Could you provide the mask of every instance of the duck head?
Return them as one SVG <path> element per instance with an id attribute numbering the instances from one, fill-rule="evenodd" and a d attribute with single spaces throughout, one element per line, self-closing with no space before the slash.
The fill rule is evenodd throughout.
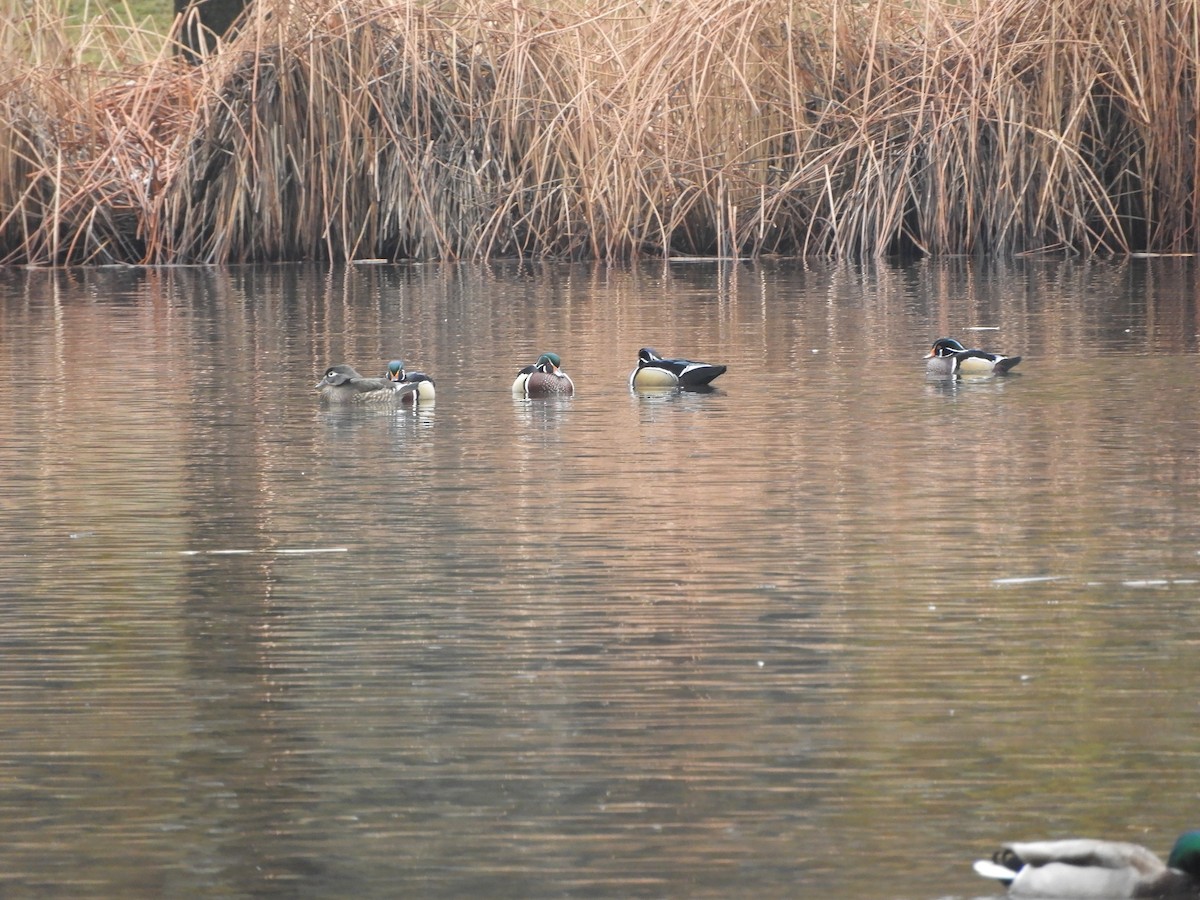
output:
<path id="1" fill-rule="evenodd" d="M 543 353 L 538 359 L 534 366 L 536 370 L 546 374 L 558 374 L 561 366 L 561 359 L 559 355 L 555 353 Z"/>
<path id="2" fill-rule="evenodd" d="M 1176 869 L 1190 875 L 1195 879 L 1200 880 L 1200 830 L 1193 830 L 1184 833 L 1177 839 L 1168 857 L 1167 864 L 1169 868 Z"/>
<path id="3" fill-rule="evenodd" d="M 362 377 L 354 368 L 346 364 L 340 364 L 331 367 L 325 371 L 323 378 L 314 387 L 319 388 L 330 386 L 336 387 L 347 383 L 353 379 Z"/>
<path id="4" fill-rule="evenodd" d="M 924 358 L 927 359 L 951 357 L 958 353 L 964 352 L 966 348 L 958 341 L 952 338 L 940 338 L 933 343 L 931 350 Z"/>

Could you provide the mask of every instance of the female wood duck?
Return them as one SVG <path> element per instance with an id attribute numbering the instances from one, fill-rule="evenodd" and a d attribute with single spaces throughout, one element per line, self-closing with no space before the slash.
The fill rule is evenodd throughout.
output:
<path id="1" fill-rule="evenodd" d="M 401 402 L 418 389 L 417 383 L 407 382 L 395 382 L 383 379 L 364 377 L 348 364 L 338 364 L 327 369 L 323 377 L 315 386 L 321 393 L 322 399 L 336 403 L 390 403 Z"/>
<path id="2" fill-rule="evenodd" d="M 707 386 L 727 370 L 725 365 L 711 364 L 683 359 L 664 359 L 654 349 L 646 347 L 638 351 L 638 366 L 630 373 L 629 382 L 631 389 L 648 388 L 695 388 Z"/>
<path id="3" fill-rule="evenodd" d="M 1154 853 L 1136 844 L 1088 839 L 1077 839 L 1007 844 L 990 859 L 974 862 L 974 870 L 982 876 L 996 879 L 1009 885 L 1009 895 L 1014 897 L 1065 898 L 1193 898 L 1200 896 L 1200 829 L 1184 833 L 1178 838 L 1165 865 Z"/>
<path id="4" fill-rule="evenodd" d="M 411 383 L 416 385 L 416 389 L 402 398 L 400 402 L 409 403 L 431 403 L 435 398 L 435 381 L 423 372 L 406 372 L 402 359 L 389 361 L 385 377 L 388 381 L 400 383 Z"/>
<path id="5" fill-rule="evenodd" d="M 926 355 L 928 374 L 945 376 L 963 374 L 1006 374 L 1022 360 L 1020 356 L 1010 357 L 977 349 L 967 349 L 958 341 L 952 338 L 940 338 L 933 343 L 930 353 Z"/>
<path id="6" fill-rule="evenodd" d="M 570 378 L 561 368 L 561 359 L 556 353 L 543 353 L 533 365 L 523 367 L 519 372 L 512 386 L 514 396 L 525 398 L 572 395 L 574 390 L 573 383 Z"/>

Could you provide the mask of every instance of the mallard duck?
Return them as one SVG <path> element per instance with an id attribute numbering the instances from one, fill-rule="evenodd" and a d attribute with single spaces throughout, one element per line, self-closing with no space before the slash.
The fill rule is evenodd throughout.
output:
<path id="1" fill-rule="evenodd" d="M 410 403 L 416 402 L 425 403 L 432 402 L 435 398 L 435 381 L 423 372 L 406 372 L 403 361 L 398 359 L 389 361 L 385 377 L 389 382 L 411 383 L 416 385 L 416 389 L 402 398 L 401 402 Z"/>
<path id="2" fill-rule="evenodd" d="M 629 382 L 631 389 L 646 388 L 671 388 L 675 387 L 694 388 L 706 386 L 726 371 L 727 366 L 693 361 L 685 359 L 664 359 L 654 349 L 646 347 L 638 351 L 638 366 L 630 373 Z"/>
<path id="3" fill-rule="evenodd" d="M 927 363 L 927 372 L 932 375 L 981 374 L 1006 374 L 1022 360 L 1020 356 L 1010 357 L 977 349 L 967 349 L 958 341 L 952 338 L 940 338 L 933 343 L 930 353 L 925 356 Z"/>
<path id="4" fill-rule="evenodd" d="M 1195 898 L 1200 896 L 1200 829 L 1184 833 L 1177 839 L 1165 865 L 1154 853 L 1137 844 L 1090 839 L 1076 839 L 1006 844 L 989 860 L 977 860 L 973 866 L 977 874 L 1009 884 L 1009 896 L 1065 900 L 1069 898 L 1112 898 L 1122 900 L 1129 898 Z"/>
<path id="5" fill-rule="evenodd" d="M 418 384 L 409 382 L 393 382 L 386 379 L 364 377 L 351 366 L 344 364 L 339 364 L 328 368 L 323 377 L 315 386 L 321 393 L 322 399 L 336 403 L 389 403 L 402 402 L 404 398 L 418 389 Z"/>
<path id="6" fill-rule="evenodd" d="M 512 386 L 513 395 L 524 398 L 556 396 L 569 396 L 573 394 L 574 387 L 570 378 L 561 368 L 561 359 L 556 353 L 543 353 L 533 365 L 523 367 L 519 372 Z"/>

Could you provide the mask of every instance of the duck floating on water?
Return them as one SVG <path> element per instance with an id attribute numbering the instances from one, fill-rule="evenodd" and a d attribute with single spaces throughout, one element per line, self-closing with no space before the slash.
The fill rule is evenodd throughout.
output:
<path id="1" fill-rule="evenodd" d="M 560 396 L 573 396 L 574 387 L 572 380 L 561 368 L 561 358 L 556 353 L 543 353 L 533 365 L 523 367 L 519 372 L 512 386 L 514 396 L 525 398 Z"/>
<path id="2" fill-rule="evenodd" d="M 705 387 L 726 371 L 727 366 L 682 359 L 667 359 L 662 357 L 653 348 L 645 347 L 639 350 L 637 367 L 630 373 L 629 382 L 631 389 L 657 388 L 694 388 Z"/>
<path id="3" fill-rule="evenodd" d="M 364 377 L 350 365 L 338 364 L 327 369 L 323 377 L 315 386 L 320 392 L 322 399 L 334 403 L 397 403 L 418 390 L 418 384 L 411 382 L 395 382 L 384 379 Z"/>
<path id="4" fill-rule="evenodd" d="M 956 339 L 945 337 L 935 341 L 929 354 L 925 356 L 928 374 L 944 376 L 955 375 L 969 375 L 1006 374 L 1021 361 L 1022 357 L 1018 356 L 1011 357 L 978 349 L 967 349 Z"/>
<path id="5" fill-rule="evenodd" d="M 410 383 L 416 385 L 416 389 L 400 398 L 402 403 L 429 403 L 434 401 L 436 394 L 435 389 L 436 385 L 433 379 L 423 372 L 415 371 L 406 371 L 402 360 L 397 359 L 389 361 L 385 377 L 389 382 L 398 383 Z"/>
<path id="6" fill-rule="evenodd" d="M 990 860 L 978 860 L 973 864 L 977 874 L 1007 883 L 1010 897 L 1039 898 L 1046 900 L 1129 900 L 1133 898 L 1159 898 L 1165 900 L 1200 897 L 1200 829 L 1184 833 L 1177 839 L 1165 865 L 1154 853 L 1137 844 L 1091 839 L 1072 839 L 1005 844 Z"/>

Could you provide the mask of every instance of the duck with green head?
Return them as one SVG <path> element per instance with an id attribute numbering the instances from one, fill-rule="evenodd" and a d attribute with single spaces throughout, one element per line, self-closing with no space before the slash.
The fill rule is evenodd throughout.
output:
<path id="1" fill-rule="evenodd" d="M 418 389 L 418 385 L 414 383 L 397 383 L 388 380 L 364 377 L 348 364 L 338 364 L 327 369 L 323 377 L 315 386 L 320 392 L 323 400 L 333 403 L 398 403 Z"/>
<path id="2" fill-rule="evenodd" d="M 561 368 L 561 358 L 555 353 L 546 352 L 542 354 L 533 365 L 523 367 L 519 372 L 512 386 L 514 396 L 524 398 L 564 396 L 573 396 L 574 387 L 572 380 Z"/>
<path id="3" fill-rule="evenodd" d="M 974 868 L 978 874 L 1008 884 L 1009 897 L 1038 898 L 1045 900 L 1131 900 L 1135 898 L 1159 898 L 1163 900 L 1180 900 L 1200 897 L 1200 829 L 1184 833 L 1178 838 L 1165 864 L 1152 852 L 1137 844 L 1089 839 L 1074 839 L 1006 844 L 988 860 L 975 861 Z"/>
<path id="4" fill-rule="evenodd" d="M 432 403 L 435 398 L 435 381 L 423 372 L 415 371 L 406 371 L 402 360 L 396 359 L 389 361 L 385 377 L 389 382 L 398 383 L 407 383 L 415 385 L 415 389 L 411 392 L 404 395 L 401 402 L 406 403 Z"/>

